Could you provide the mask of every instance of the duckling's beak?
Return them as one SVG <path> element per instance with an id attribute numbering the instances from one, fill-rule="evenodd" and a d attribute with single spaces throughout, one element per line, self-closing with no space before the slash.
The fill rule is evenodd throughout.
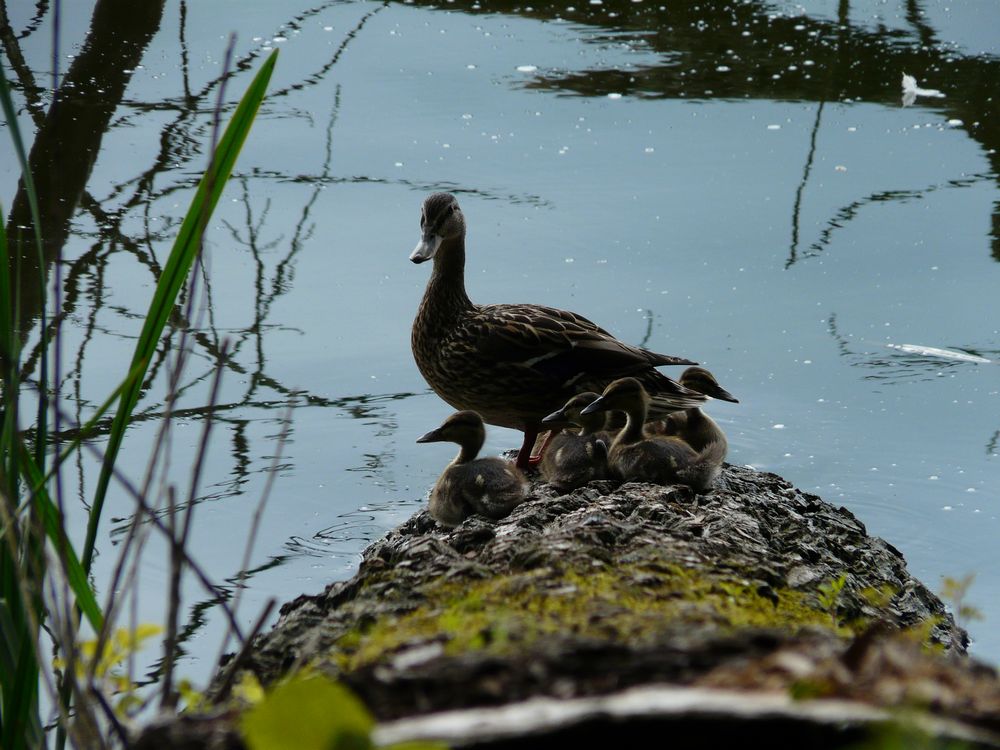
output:
<path id="1" fill-rule="evenodd" d="M 580 411 L 581 416 L 607 410 L 607 401 L 603 396 L 598 398 Z"/>
<path id="2" fill-rule="evenodd" d="M 720 386 L 715 386 L 704 395 L 708 395 L 713 398 L 739 404 L 739 401 L 727 391 Z"/>
<path id="3" fill-rule="evenodd" d="M 421 239 L 408 258 L 413 262 L 418 264 L 426 261 L 432 259 L 440 246 L 443 239 L 440 235 L 432 234 L 427 234 Z"/>
<path id="4" fill-rule="evenodd" d="M 564 410 L 561 409 L 548 415 L 541 420 L 542 423 L 548 423 L 563 422 L 567 421 L 567 417 Z"/>
<path id="5" fill-rule="evenodd" d="M 436 429 L 428 432 L 416 440 L 417 443 L 440 442 L 446 440 L 441 434 L 441 428 Z"/>

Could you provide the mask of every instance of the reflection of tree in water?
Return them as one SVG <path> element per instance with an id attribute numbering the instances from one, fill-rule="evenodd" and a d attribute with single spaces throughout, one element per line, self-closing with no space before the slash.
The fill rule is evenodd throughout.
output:
<path id="1" fill-rule="evenodd" d="M 189 81 L 186 2 L 180 2 L 179 43 L 183 96 L 150 103 L 124 100 L 130 77 L 163 19 L 164 2 L 142 3 L 140 13 L 130 0 L 97 0 L 86 39 L 46 111 L 45 95 L 21 52 L 19 40 L 32 34 L 53 9 L 42 2 L 29 26 L 18 34 L 10 25 L 5 0 L 0 0 L 0 40 L 15 77 L 13 84 L 37 130 L 29 160 L 39 193 L 45 259 L 39 264 L 33 245 L 23 242 L 21 256 L 10 259 L 20 273 L 22 337 L 30 347 L 25 356 L 24 381 L 31 382 L 42 352 L 41 335 L 28 339 L 32 326 L 43 320 L 51 332 L 71 318 L 81 337 L 59 388 L 71 392 L 76 424 L 92 406 L 83 394 L 82 376 L 91 346 L 98 335 L 123 338 L 108 320 L 125 320 L 124 331 L 136 331 L 143 312 L 111 305 L 106 279 L 113 260 L 128 255 L 150 274 L 150 290 L 162 272 L 154 244 L 171 241 L 181 219 L 175 216 L 153 223 L 152 206 L 181 191 L 189 193 L 196 187 L 203 146 L 209 140 L 217 97 L 227 78 L 249 78 L 260 50 L 236 60 L 231 71 L 193 91 Z M 196 355 L 179 395 L 208 383 L 218 365 L 239 376 L 248 386 L 238 398 L 195 408 L 176 408 L 164 402 L 143 400 L 132 421 L 137 424 L 170 418 L 199 424 L 208 418 L 227 427 L 232 462 L 229 477 L 192 501 L 198 503 L 245 494 L 252 475 L 288 468 L 252 454 L 249 431 L 255 421 L 248 413 L 272 415 L 290 408 L 315 407 L 340 410 L 386 429 L 395 428 L 393 402 L 414 394 L 362 395 L 333 398 L 294 390 L 269 374 L 265 338 L 275 300 L 290 290 L 295 258 L 312 231 L 311 211 L 325 182 L 331 180 L 332 138 L 340 99 L 338 91 L 326 128 L 325 157 L 316 176 L 296 177 L 314 187 L 289 238 L 264 239 L 268 202 L 258 216 L 247 177 L 240 178 L 245 226 L 229 226 L 230 235 L 245 248 L 254 263 L 254 310 L 250 324 L 221 333 L 215 324 L 210 263 L 199 267 L 208 321 L 186 319 L 187 302 L 182 296 L 172 313 L 172 338 L 160 345 L 143 386 L 144 396 L 152 396 L 151 385 L 166 369 L 178 330 L 188 332 Z M 106 133 L 136 126 L 152 112 L 175 114 L 160 130 L 159 148 L 150 165 L 116 184 L 101 198 L 86 187 Z M 269 93 L 266 103 L 323 82 L 368 19 L 386 6 L 366 6 L 360 20 L 315 71 L 293 86 Z M 259 567 L 237 573 L 215 598 L 195 604 L 179 643 L 185 642 L 202 625 L 203 611 L 228 598 L 230 592 L 255 573 L 281 563 L 287 556 L 275 556 Z M 19 185 L 6 226 L 29 237 L 33 223 L 23 185 Z M 46 322 L 36 290 L 55 267 L 60 308 Z M 70 234 L 92 240 L 90 248 L 72 258 L 62 258 Z M 337 4 L 330 1 L 285 22 L 291 28 Z M 84 459 L 76 457 L 79 499 L 86 499 Z M 112 540 L 120 539 L 132 519 L 113 519 Z M 64 441 L 74 436 L 71 428 L 51 437 Z M 109 430 L 110 419 L 96 428 L 98 437 Z M 235 101 L 222 102 L 223 116 L 235 107 Z M 275 262 L 266 251 L 284 249 Z"/>
<path id="2" fill-rule="evenodd" d="M 851 26 L 849 0 L 839 1 L 836 21 L 782 13 L 761 0 L 658 3 L 606 0 L 602 4 L 574 3 L 568 12 L 564 2 L 523 3 L 501 0 L 484 5 L 474 0 L 456 0 L 442 7 L 448 11 L 512 14 L 542 20 L 555 20 L 605 30 L 605 34 L 587 38 L 659 55 L 659 62 L 579 71 L 539 71 L 526 87 L 563 94 L 603 97 L 613 92 L 638 98 L 755 99 L 813 102 L 864 101 L 899 107 L 901 73 L 932 74 L 936 87 L 947 88 L 947 98 L 933 102 L 946 118 L 961 120 L 970 137 L 982 144 L 992 166 L 992 179 L 1000 172 L 1000 120 L 994 115 L 1000 96 L 1000 60 L 989 55 L 969 56 L 937 39 L 917 0 L 906 0 L 903 11 L 910 30 Z M 995 205 L 992 222 L 993 256 L 1000 262 L 1000 206 Z M 792 263 L 798 243 L 797 217 L 793 216 Z M 830 221 L 830 229 L 845 219 L 846 208 Z M 928 190 L 906 186 L 900 192 Z"/>
<path id="3" fill-rule="evenodd" d="M 213 104 L 225 76 L 219 76 L 193 92 L 189 80 L 185 2 L 180 3 L 179 45 L 184 96 L 159 102 L 123 102 L 130 75 L 162 20 L 163 2 L 146 3 L 140 15 L 124 0 L 97 0 L 88 34 L 47 114 L 41 102 L 42 93 L 20 51 L 19 40 L 37 29 L 47 10 L 43 3 L 28 29 L 18 34 L 10 27 L 5 2 L 0 2 L 0 37 L 37 131 L 30 159 L 41 197 L 41 218 L 45 248 L 45 266 L 39 270 L 32 247 L 20 258 L 22 279 L 30 273 L 47 275 L 52 264 L 57 266 L 78 207 L 95 225 L 88 231 L 73 227 L 75 234 L 93 237 L 91 249 L 68 261 L 62 307 L 51 322 L 54 327 L 70 316 L 79 321 L 83 340 L 63 381 L 74 390 L 78 422 L 88 404 L 80 388 L 90 342 L 98 332 L 116 336 L 105 320 L 109 311 L 128 320 L 130 330 L 142 313 L 108 306 L 105 280 L 110 258 L 124 250 L 157 280 L 162 270 L 153 243 L 171 240 L 180 218 L 170 217 L 151 230 L 150 207 L 175 193 L 193 189 L 197 182 L 185 165 L 196 167 L 211 128 Z M 307 394 L 297 400 L 292 390 L 268 374 L 264 338 L 274 300 L 289 289 L 294 260 L 311 231 L 311 212 L 324 181 L 330 178 L 333 128 L 340 103 L 338 91 L 326 130 L 325 157 L 290 241 L 274 240 L 270 245 L 286 247 L 273 269 L 268 269 L 260 246 L 267 211 L 256 221 L 246 177 L 241 178 L 247 225 L 242 232 L 230 225 L 230 232 L 249 252 L 255 265 L 255 309 L 251 324 L 225 334 L 232 339 L 229 358 L 222 358 L 222 337 L 214 324 L 211 280 L 204 266 L 200 268 L 207 297 L 208 325 L 184 319 L 185 299 L 179 300 L 171 317 L 175 330 L 188 330 L 205 367 L 181 386 L 181 394 L 207 381 L 218 362 L 247 380 L 248 387 L 240 400 L 188 411 L 187 418 L 201 417 L 209 410 L 230 427 L 236 484 L 242 484 L 248 470 L 244 419 L 231 418 L 228 413 L 245 408 L 279 409 L 288 404 L 345 407 L 344 399 L 325 399 Z M 150 166 L 115 186 L 101 199 L 87 192 L 86 185 L 106 130 L 131 126 L 151 111 L 174 111 L 176 115 L 161 128 L 160 147 Z M 322 82 L 368 19 L 385 6 L 368 7 L 354 28 L 302 83 L 268 94 L 269 101 Z M 29 229 L 32 223 L 22 185 L 12 205 L 8 226 Z M 144 394 L 164 367 L 171 343 L 160 347 L 144 384 Z M 164 417 L 165 404 L 144 402 L 134 419 L 135 423 Z M 251 74 L 258 50 L 236 61 L 230 75 Z M 332 1 L 291 18 L 286 25 L 293 28 L 334 5 Z M 22 299 L 22 320 L 34 320 L 40 312 L 38 299 Z M 25 378 L 37 367 L 41 345 L 37 341 L 26 357 Z M 142 219 L 140 231 L 129 231 L 137 216 Z M 22 281 L 24 289 L 37 289 L 38 282 Z M 260 397 L 262 386 L 279 398 Z M 232 110 L 235 102 L 225 102 L 222 110 Z M 250 350 L 251 362 L 239 355 Z"/>

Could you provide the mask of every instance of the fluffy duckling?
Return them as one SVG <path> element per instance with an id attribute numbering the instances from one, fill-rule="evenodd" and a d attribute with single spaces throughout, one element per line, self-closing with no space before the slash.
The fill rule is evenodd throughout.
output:
<path id="1" fill-rule="evenodd" d="M 595 479 L 602 479 L 608 477 L 608 446 L 611 440 L 607 433 L 602 431 L 606 421 L 607 414 L 597 413 L 581 416 L 581 410 L 597 399 L 599 394 L 587 391 L 574 396 L 559 410 L 543 418 L 542 424 L 559 424 L 568 423 L 581 426 L 577 434 L 564 429 L 551 437 L 547 449 L 542 455 L 540 467 L 543 478 L 561 495 L 585 485 Z"/>
<path id="2" fill-rule="evenodd" d="M 728 442 L 724 432 L 714 420 L 697 407 L 669 414 L 663 421 L 661 431 L 664 435 L 680 437 L 696 451 L 702 451 L 710 442 L 721 442 L 727 450 Z M 737 399 L 719 385 L 712 373 L 701 367 L 689 367 L 681 376 L 679 381 L 682 385 L 712 398 L 738 403 Z"/>
<path id="3" fill-rule="evenodd" d="M 689 360 L 653 352 L 621 342 L 593 322 L 572 312 L 534 304 L 477 305 L 469 299 L 464 284 L 466 221 L 454 195 L 435 192 L 424 201 L 421 214 L 421 240 L 409 257 L 414 264 L 433 260 L 433 268 L 411 330 L 411 345 L 417 366 L 430 387 L 453 408 L 477 411 L 487 423 L 523 431 L 525 437 L 516 462 L 522 470 L 535 461 L 530 455 L 544 417 L 581 390 L 601 391 L 614 379 L 627 375 L 640 379 L 651 398 L 649 411 L 653 419 L 703 403 L 706 396 L 687 390 L 654 368 L 664 365 L 697 364 Z"/>
<path id="4" fill-rule="evenodd" d="M 650 399 L 641 382 L 634 378 L 626 377 L 612 382 L 598 399 L 582 410 L 582 415 L 613 410 L 626 412 L 626 425 L 616 437 L 609 451 L 609 466 L 626 481 L 642 481 L 660 484 L 683 483 L 700 492 L 707 491 L 720 473 L 726 445 L 713 441 L 698 453 L 684 441 L 677 437 L 645 434 L 644 427 Z"/>
<path id="5" fill-rule="evenodd" d="M 447 441 L 460 445 L 460 452 L 439 477 L 430 495 L 429 512 L 441 525 L 455 527 L 474 512 L 496 519 L 503 518 L 527 497 L 529 484 L 520 470 L 506 461 L 497 457 L 476 458 L 485 440 L 485 428 L 481 416 L 473 411 L 460 411 L 449 416 L 441 426 L 420 437 L 418 443 Z"/>

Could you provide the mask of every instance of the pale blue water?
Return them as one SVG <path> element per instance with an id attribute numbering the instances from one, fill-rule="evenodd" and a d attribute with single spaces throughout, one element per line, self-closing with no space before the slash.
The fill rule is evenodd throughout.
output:
<path id="1" fill-rule="evenodd" d="M 699 360 L 742 402 L 711 409 L 730 436 L 730 461 L 768 470 L 853 511 L 869 528 L 904 552 L 913 573 L 937 590 L 943 576 L 977 575 L 967 598 L 986 618 L 969 624 L 975 654 L 994 663 L 1000 656 L 997 554 L 1000 408 L 1000 249 L 996 155 L 1000 129 L 990 98 L 1000 94 L 995 5 L 923 3 L 919 25 L 907 16 L 905 3 L 851 3 L 843 30 L 834 3 L 711 5 L 665 17 L 654 3 L 606 2 L 554 17 L 505 3 L 488 7 L 335 2 L 299 12 L 286 4 L 233 2 L 186 5 L 187 86 L 198 104 L 185 105 L 180 3 L 171 1 L 105 136 L 87 190 L 106 213 L 122 212 L 117 234 L 85 207 L 76 214 L 64 252 L 76 306 L 64 330 L 70 380 L 92 408 L 122 375 L 152 288 L 149 254 L 163 261 L 204 156 L 227 34 L 237 32 L 236 60 L 271 46 L 282 50 L 271 89 L 209 234 L 208 285 L 182 407 L 205 405 L 217 342 L 227 336 L 237 349 L 224 378 L 209 460 L 198 494 L 192 549 L 205 569 L 232 589 L 266 479 L 277 472 L 251 558 L 239 619 L 249 625 L 269 597 L 285 601 L 352 574 L 364 545 L 419 509 L 452 448 L 413 442 L 451 411 L 424 384 L 409 353 L 409 328 L 429 270 L 406 261 L 418 237 L 419 204 L 431 190 L 455 191 L 469 223 L 467 285 L 478 302 L 539 302 L 580 311 L 628 341 Z M 211 671 L 225 625 L 197 583 L 184 589 L 190 629 L 180 673 L 201 681 Z M 131 429 L 120 463 L 139 482 L 158 428 L 165 374 L 162 369 L 141 405 L 154 416 Z M 143 551 L 139 609 L 143 622 L 162 618 L 167 567 L 164 544 L 153 534 Z M 183 498 L 205 415 L 193 411 L 177 420 L 167 474 Z M 102 528 L 96 583 L 106 582 L 133 505 L 116 490 Z M 42 86 L 50 73 L 51 18 L 20 43 Z M 87 5 L 66 4 L 62 52 L 75 53 L 90 22 Z M 901 107 L 899 81 L 903 71 L 947 95 Z M 910 344 L 973 352 L 992 362 L 979 364 L 891 349 Z M 0 189 L 5 211 L 13 199 L 18 170 L 4 145 Z M 97 476 L 90 456 L 66 480 L 91 492 Z M 486 449 L 496 452 L 519 445 L 520 434 L 493 429 Z M 13 28 L 24 29 L 34 7 L 12 8 Z M 153 199 L 135 191 L 147 169 L 153 174 Z M 241 71 L 226 91 L 231 101 L 249 82 Z M 70 505 L 80 539 L 85 516 L 78 499 Z M 279 441 L 285 414 L 292 416 L 288 442 Z"/>

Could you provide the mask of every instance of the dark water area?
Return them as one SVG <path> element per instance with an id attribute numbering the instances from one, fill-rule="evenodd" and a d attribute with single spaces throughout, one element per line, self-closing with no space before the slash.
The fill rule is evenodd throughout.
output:
<path id="1" fill-rule="evenodd" d="M 192 350 L 169 443 L 169 461 L 153 485 L 186 487 L 209 411 L 215 422 L 202 481 L 194 493 L 193 555 L 230 596 L 242 591 L 239 621 L 249 627 L 268 598 L 288 599 L 352 574 L 363 546 L 420 508 L 452 448 L 413 442 L 451 412 L 422 381 L 410 354 L 409 330 L 428 272 L 409 263 L 424 196 L 439 189 L 456 193 L 469 223 L 467 287 L 477 302 L 539 302 L 580 312 L 631 343 L 700 361 L 741 401 L 710 409 L 730 438 L 730 461 L 774 472 L 850 511 L 904 553 L 915 576 L 940 591 L 942 578 L 976 574 L 967 598 L 985 617 L 969 623 L 975 655 L 1000 661 L 997 547 L 1000 507 L 1000 192 L 997 181 L 1000 138 L 1000 7 L 988 2 L 763 2 L 399 3 L 166 2 L 138 4 L 101 0 L 61 5 L 57 54 L 53 55 L 54 9 L 49 3 L 0 2 L 0 45 L 42 198 L 44 257 L 24 264 L 60 290 L 63 369 L 61 387 L 68 419 L 84 420 L 122 379 L 155 283 L 207 158 L 220 99 L 225 120 L 269 49 L 282 49 L 270 91 L 213 220 L 191 308 L 179 305 L 173 323 L 190 334 Z M 182 675 L 201 681 L 211 670 L 226 626 L 211 596 L 192 580 L 185 586 Z M 163 421 L 170 359 L 163 347 L 118 460 L 138 484 Z M 140 621 L 161 621 L 168 573 L 166 544 L 154 532 L 144 544 L 137 600 Z M 94 579 L 102 596 L 135 507 L 125 490 L 113 487 L 101 531 Z M 0 200 L 9 228 L 30 224 L 5 121 L 0 150 Z M 99 464 L 85 451 L 66 477 L 73 537 L 81 539 Z M 37 353 L 39 302 L 26 290 L 21 301 L 27 351 Z M 520 434 L 494 427 L 485 448 L 494 453 L 519 445 Z M 903 100 L 902 75 L 942 94 Z M 208 408 L 212 375 L 229 346 L 217 406 Z M 243 560 L 259 501 L 273 479 L 250 557 Z M 230 76 L 222 75 L 230 33 L 235 33 Z"/>

